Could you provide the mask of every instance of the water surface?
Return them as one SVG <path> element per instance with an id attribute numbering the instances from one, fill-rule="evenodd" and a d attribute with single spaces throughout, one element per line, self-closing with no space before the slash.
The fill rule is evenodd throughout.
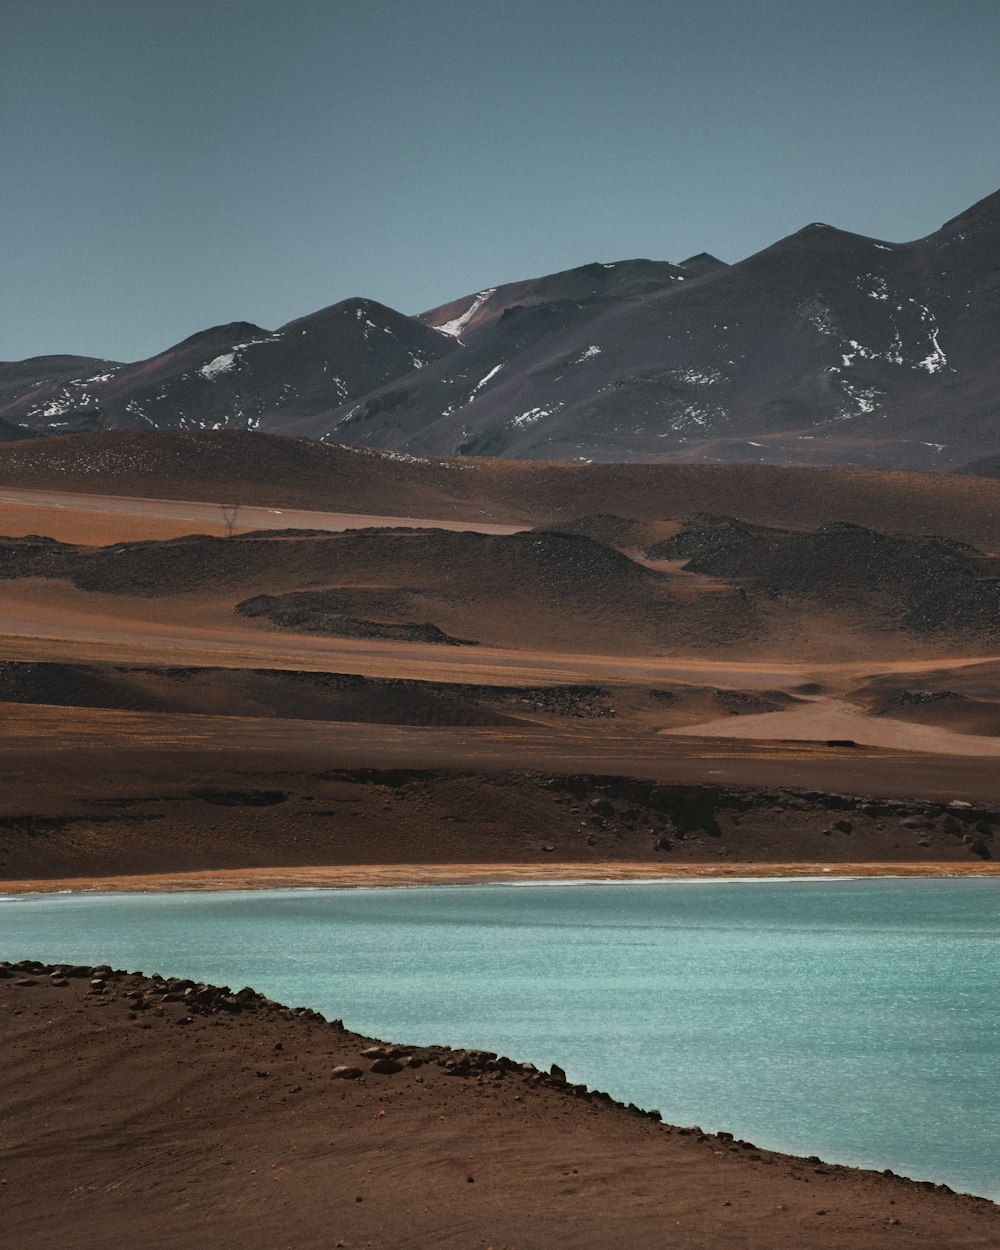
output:
<path id="1" fill-rule="evenodd" d="M 739 881 L 161 894 L 8 896 L 0 900 L 0 956 L 101 964 L 255 988 L 286 1003 L 311 1006 L 365 1034 L 416 1044 L 442 1043 L 488 1049 L 546 1066 L 558 1061 L 570 1077 L 662 1113 L 671 1122 L 729 1131 L 765 1146 L 899 1172 L 1000 1199 L 1000 881 L 926 880 Z"/>

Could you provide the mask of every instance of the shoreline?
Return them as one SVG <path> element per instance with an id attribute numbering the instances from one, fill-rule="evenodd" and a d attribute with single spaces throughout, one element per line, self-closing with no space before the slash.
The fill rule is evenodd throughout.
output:
<path id="1" fill-rule="evenodd" d="M 980 862 L 974 864 L 943 861 L 842 863 L 791 862 L 775 863 L 694 863 L 664 867 L 650 862 L 608 862 L 400 864 L 341 865 L 225 869 L 0 881 L 0 896 L 39 894 L 142 893 L 250 891 L 285 889 L 336 889 L 572 883 L 704 881 L 734 879 L 943 878 L 1000 877 L 1000 863 Z"/>
<path id="2" fill-rule="evenodd" d="M 567 1079 L 566 1072 L 479 1051 L 434 1044 L 398 1046 L 356 1033 L 308 1008 L 291 1008 L 253 991 L 98 967 L 22 961 L 0 967 L 0 1033 L 10 1077 L 0 1095 L 0 1111 L 12 1148 L 4 1176 L 6 1215 L 25 1245 L 189 1244 L 267 1250 L 276 1245 L 469 1245 L 471 1231 L 478 1243 L 592 1250 L 611 1245 L 666 1246 L 665 1240 L 719 1250 L 739 1245 L 820 1250 L 921 1250 L 944 1245 L 960 1250 L 995 1245 L 1000 1207 L 988 1197 L 955 1191 L 946 1183 L 776 1150 L 723 1132 L 670 1124 L 660 1114 Z M 128 1185 L 122 1185 L 122 1148 L 134 1147 Z M 68 1086 L 68 1057 L 87 1062 Z M 45 1106 L 45 1134 L 38 1132 L 39 1105 Z"/>

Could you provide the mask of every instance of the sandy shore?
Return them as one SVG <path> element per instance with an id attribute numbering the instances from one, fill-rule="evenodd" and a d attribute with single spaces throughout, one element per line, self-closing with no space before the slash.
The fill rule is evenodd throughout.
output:
<path id="1" fill-rule="evenodd" d="M 244 989 L 237 993 L 102 969 L 0 964 L 0 1048 L 5 1057 L 0 1107 L 4 1141 L 1 1242 L 27 1250 L 106 1250 L 107 1246 L 208 1247 L 214 1250 L 474 1250 L 678 1250 L 983 1250 L 1000 1245 L 1000 1208 L 988 1201 L 955 1194 L 940 1185 L 785 1155 L 693 1127 L 678 1129 L 552 1072 L 480 1052 L 380 1044 L 304 1009 L 287 1009 Z"/>
<path id="2" fill-rule="evenodd" d="M 673 866 L 666 872 L 661 864 L 615 862 L 597 863 L 572 862 L 509 864 L 384 864 L 232 869 L 93 877 L 0 881 L 0 894 L 214 891 L 310 888 L 352 888 L 545 883 L 567 881 L 599 881 L 706 880 L 732 878 L 765 879 L 832 877 L 1000 877 L 999 863 L 901 862 L 861 863 L 692 863 Z"/>

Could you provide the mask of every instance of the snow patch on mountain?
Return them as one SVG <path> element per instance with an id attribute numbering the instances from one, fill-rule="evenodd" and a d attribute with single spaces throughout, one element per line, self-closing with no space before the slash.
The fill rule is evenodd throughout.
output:
<path id="1" fill-rule="evenodd" d="M 837 419 L 843 420 L 860 415 L 869 415 L 879 410 L 878 399 L 883 393 L 874 387 L 863 387 L 843 379 L 839 385 L 846 396 L 855 407 L 845 407 L 838 410 Z"/>
<path id="2" fill-rule="evenodd" d="M 268 343 L 277 339 L 280 335 L 276 333 L 263 338 L 251 340 L 235 345 L 227 352 L 217 356 L 196 371 L 204 380 L 213 381 L 226 373 L 233 371 L 241 361 L 238 360 L 239 354 L 251 347 Z"/>
<path id="3" fill-rule="evenodd" d="M 454 338 L 459 339 L 463 330 L 475 314 L 491 295 L 495 293 L 496 288 L 489 288 L 477 293 L 466 312 L 455 318 L 441 325 L 433 327 L 441 333 Z"/>
<path id="4" fill-rule="evenodd" d="M 218 356 L 203 366 L 197 372 L 204 380 L 213 381 L 218 377 L 232 370 L 235 364 L 235 352 L 231 351 Z"/>
<path id="5" fill-rule="evenodd" d="M 544 418 L 552 415 L 562 407 L 563 403 L 557 403 L 549 407 L 535 407 L 513 417 L 508 423 L 513 428 L 528 428 Z"/>
<path id="6" fill-rule="evenodd" d="M 602 348 L 596 344 L 592 344 L 587 347 L 579 356 L 572 361 L 573 364 L 578 365 L 601 354 Z"/>
<path id="7" fill-rule="evenodd" d="M 504 367 L 503 361 L 488 372 L 474 387 L 468 398 L 467 402 L 471 404 L 477 395 L 500 370 Z"/>

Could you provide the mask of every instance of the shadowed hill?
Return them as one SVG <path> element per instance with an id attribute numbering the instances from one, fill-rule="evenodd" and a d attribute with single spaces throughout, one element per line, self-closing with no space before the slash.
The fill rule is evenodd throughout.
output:
<path id="1" fill-rule="evenodd" d="M 376 514 L 548 525 L 607 511 L 628 520 L 667 520 L 699 512 L 734 516 L 748 523 L 810 529 L 832 521 L 847 521 L 881 531 L 944 535 L 990 551 L 1000 551 L 1000 486 L 984 478 L 857 469 L 818 469 L 764 465 L 574 464 L 467 458 L 450 460 L 230 431 L 119 431 L 0 446 L 0 486 L 306 508 Z"/>
<path id="2" fill-rule="evenodd" d="M 882 612 L 911 633 L 1000 638 L 1000 561 L 952 539 L 883 534 L 849 523 L 830 523 L 811 533 L 780 531 L 744 525 L 726 517 L 694 518 L 691 526 L 647 549 L 647 557 L 687 561 L 685 569 L 754 588 L 772 598 L 811 598 L 846 609 Z"/>
<path id="3" fill-rule="evenodd" d="M 456 348 L 454 341 L 372 300 L 350 299 L 296 320 L 273 332 L 243 321 L 204 330 L 148 360 L 122 365 L 99 362 L 100 370 L 85 377 L 68 367 L 40 371 L 16 373 L 17 366 L 0 366 L 0 418 L 41 430 L 212 428 L 256 429 L 264 419 L 278 430 L 289 420 L 311 417 L 441 358 Z M 10 376 L 4 401 L 4 369 Z"/>

